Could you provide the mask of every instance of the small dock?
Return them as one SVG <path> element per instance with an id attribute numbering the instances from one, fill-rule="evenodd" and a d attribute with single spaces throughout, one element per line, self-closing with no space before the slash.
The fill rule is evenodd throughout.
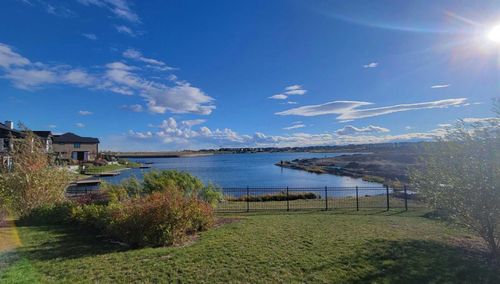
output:
<path id="1" fill-rule="evenodd" d="M 101 181 L 100 179 L 85 179 L 81 180 L 78 180 L 71 183 L 71 185 L 78 186 L 89 186 L 98 185 L 102 182 Z"/>
<path id="2" fill-rule="evenodd" d="M 105 177 L 116 176 L 120 175 L 120 172 L 101 172 L 103 173 L 98 173 L 92 175 L 95 177 Z"/>

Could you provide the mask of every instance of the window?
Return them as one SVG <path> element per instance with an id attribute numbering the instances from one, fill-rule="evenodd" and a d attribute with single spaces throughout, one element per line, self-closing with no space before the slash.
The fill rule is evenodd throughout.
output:
<path id="1" fill-rule="evenodd" d="M 74 143 L 74 148 L 80 148 L 81 146 L 81 144 L 79 143 Z"/>

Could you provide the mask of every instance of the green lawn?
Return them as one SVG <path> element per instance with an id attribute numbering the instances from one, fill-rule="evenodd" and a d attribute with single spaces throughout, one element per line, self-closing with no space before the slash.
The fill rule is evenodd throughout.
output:
<path id="1" fill-rule="evenodd" d="M 87 174 L 95 174 L 107 172 L 112 172 L 132 167 L 131 165 L 113 164 L 108 164 L 110 165 L 98 166 L 87 166 L 87 168 L 85 172 Z"/>
<path id="2" fill-rule="evenodd" d="M 425 217 L 424 212 L 376 211 L 363 211 L 359 213 L 351 210 L 342 212 L 311 212 L 221 215 L 225 217 L 239 216 L 240 220 L 201 234 L 198 239 L 183 247 L 163 248 L 129 249 L 74 229 L 62 227 L 18 227 L 22 245 L 16 252 L 0 255 L 0 283 L 19 282 L 110 282 L 191 282 L 232 283 L 236 282 L 259 283 L 269 282 L 304 283 L 386 282 L 413 283 L 443 282 L 458 283 L 469 282 L 478 283 L 485 282 L 500 283 L 499 272 L 488 269 L 480 241 L 462 229 Z"/>

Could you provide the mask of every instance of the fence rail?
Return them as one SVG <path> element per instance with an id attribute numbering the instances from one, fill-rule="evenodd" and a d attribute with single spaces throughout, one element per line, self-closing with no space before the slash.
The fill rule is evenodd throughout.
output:
<path id="1" fill-rule="evenodd" d="M 242 212 L 279 210 L 286 211 L 313 210 L 324 210 L 347 209 L 357 210 L 378 208 L 388 210 L 397 208 L 407 210 L 414 208 L 420 208 L 425 206 L 418 196 L 408 187 L 390 187 L 386 186 L 372 187 L 331 187 L 326 186 L 322 187 L 230 187 L 222 188 L 223 196 L 223 200 L 217 204 L 215 211 L 233 213 Z M 70 188 L 65 192 L 68 196 L 76 198 L 91 193 L 99 192 L 98 187 L 80 187 L 76 188 Z"/>
<path id="2" fill-rule="evenodd" d="M 216 207 L 216 212 L 242 212 L 279 210 L 286 211 L 309 210 L 324 210 L 347 209 L 358 210 L 372 208 L 379 208 L 387 210 L 394 208 L 398 208 L 406 210 L 425 206 L 419 200 L 418 196 L 407 187 L 390 187 L 386 186 L 374 187 L 326 187 L 239 187 L 223 188 L 224 199 Z"/>

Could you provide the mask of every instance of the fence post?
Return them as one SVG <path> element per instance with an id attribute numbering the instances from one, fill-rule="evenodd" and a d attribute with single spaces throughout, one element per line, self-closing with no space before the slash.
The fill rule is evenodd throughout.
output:
<path id="1" fill-rule="evenodd" d="M 328 211 L 328 193 L 327 186 L 325 186 L 325 210 Z"/>
<path id="2" fill-rule="evenodd" d="M 249 189 L 248 185 L 246 189 L 247 203 L 247 212 L 249 212 Z"/>
<path id="3" fill-rule="evenodd" d="M 386 189 L 386 197 L 387 203 L 386 201 L 387 206 L 387 210 L 388 212 L 390 207 L 389 200 L 389 186 L 387 185 L 385 185 Z"/>
<path id="4" fill-rule="evenodd" d="M 288 212 L 290 208 L 289 207 L 289 187 L 287 186 L 286 190 L 287 204 L 287 210 Z"/>
<path id="5" fill-rule="evenodd" d="M 359 211 L 359 199 L 358 190 L 358 186 L 356 186 L 356 210 Z"/>
<path id="6" fill-rule="evenodd" d="M 404 197 L 405 207 L 405 211 L 408 211 L 408 200 L 407 191 L 407 187 L 408 186 L 404 185 Z"/>

